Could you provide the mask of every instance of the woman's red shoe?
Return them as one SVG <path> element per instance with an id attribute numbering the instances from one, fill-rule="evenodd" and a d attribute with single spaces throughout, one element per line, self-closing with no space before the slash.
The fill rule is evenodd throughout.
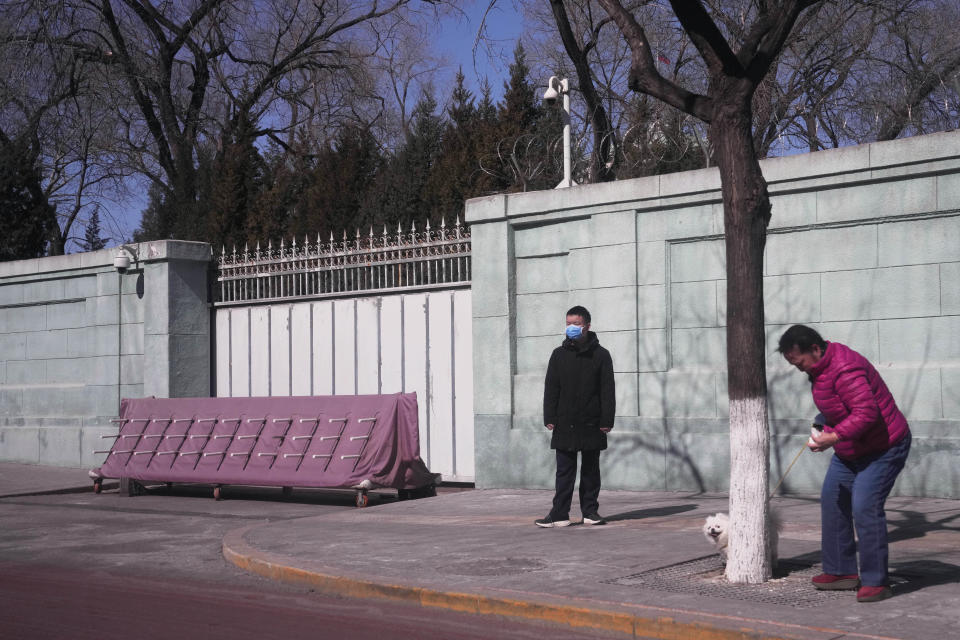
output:
<path id="1" fill-rule="evenodd" d="M 874 602 L 886 599 L 892 597 L 892 589 L 888 586 L 863 586 L 858 589 L 857 598 L 858 602 Z"/>

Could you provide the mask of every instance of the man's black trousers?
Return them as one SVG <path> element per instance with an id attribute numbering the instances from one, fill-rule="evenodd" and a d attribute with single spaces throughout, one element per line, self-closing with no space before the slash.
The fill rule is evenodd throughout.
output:
<path id="1" fill-rule="evenodd" d="M 568 520 L 577 470 L 577 452 L 556 450 L 557 469 L 556 474 L 556 490 L 552 508 L 549 517 L 555 521 L 562 520 Z M 600 450 L 587 450 L 579 452 L 582 458 L 582 464 L 580 476 L 579 495 L 581 515 L 592 515 L 598 513 L 598 497 L 601 486 L 601 478 L 599 462 Z"/>

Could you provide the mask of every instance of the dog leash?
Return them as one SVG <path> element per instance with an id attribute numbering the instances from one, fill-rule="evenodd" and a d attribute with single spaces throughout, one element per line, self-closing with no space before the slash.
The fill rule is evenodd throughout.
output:
<path id="1" fill-rule="evenodd" d="M 791 462 L 768 498 L 768 502 L 775 496 L 777 491 L 789 473 L 795 463 L 808 447 L 809 442 L 804 444 Z M 812 428 L 822 433 L 823 427 L 828 422 L 821 412 L 814 418 Z"/>
<path id="2" fill-rule="evenodd" d="M 807 444 L 805 442 L 800 450 L 796 455 L 782 476 L 779 481 L 770 494 L 768 501 L 772 499 L 776 494 L 777 490 L 778 490 L 795 463 L 807 448 Z"/>

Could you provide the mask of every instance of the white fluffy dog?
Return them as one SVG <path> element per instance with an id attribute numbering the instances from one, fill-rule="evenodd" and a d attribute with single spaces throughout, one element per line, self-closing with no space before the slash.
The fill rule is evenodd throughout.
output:
<path id="1" fill-rule="evenodd" d="M 706 540 L 714 545 L 725 562 L 727 558 L 727 550 L 729 539 L 730 520 L 728 514 L 720 512 L 707 517 L 702 529 Z M 778 559 L 778 545 L 779 533 L 782 526 L 778 514 L 771 510 L 768 514 L 772 553 L 772 565 L 776 568 Z"/>

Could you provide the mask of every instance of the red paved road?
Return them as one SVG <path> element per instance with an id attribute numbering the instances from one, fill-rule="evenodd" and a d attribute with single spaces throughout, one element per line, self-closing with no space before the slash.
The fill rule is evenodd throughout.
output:
<path id="1" fill-rule="evenodd" d="M 0 563 L 0 638 L 26 640 L 35 639 L 96 640 L 133 639 L 140 640 L 201 638 L 205 640 L 285 639 L 385 640 L 394 638 L 428 640 L 534 639 L 545 638 L 570 640 L 598 635 L 464 615 L 397 604 L 338 599 L 297 591 L 280 593 L 268 582 L 262 590 L 182 579 L 144 578 L 45 565 Z"/>

